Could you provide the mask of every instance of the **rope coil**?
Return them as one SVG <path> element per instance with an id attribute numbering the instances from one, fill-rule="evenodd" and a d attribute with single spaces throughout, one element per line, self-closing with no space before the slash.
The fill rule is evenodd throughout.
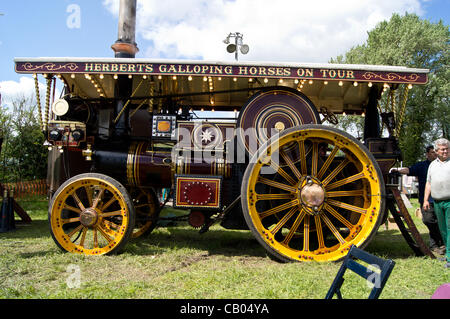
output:
<path id="1" fill-rule="evenodd" d="M 402 101 L 399 110 L 397 126 L 395 132 L 395 134 L 398 138 L 399 136 L 400 130 L 402 125 L 406 107 L 407 99 L 408 99 L 409 89 L 408 85 L 405 85 L 403 92 Z M 399 99 L 400 101 L 400 96 Z"/>
<path id="2" fill-rule="evenodd" d="M 48 119 L 49 115 L 50 101 L 51 85 L 52 77 L 48 77 L 47 79 L 46 98 L 45 112 L 44 117 L 43 130 L 46 131 L 47 129 Z"/>
<path id="3" fill-rule="evenodd" d="M 41 132 L 43 129 L 43 124 L 42 113 L 42 109 L 40 100 L 40 96 L 38 78 L 38 74 L 33 74 L 35 85 L 36 97 L 38 109 L 39 115 L 39 125 Z"/>

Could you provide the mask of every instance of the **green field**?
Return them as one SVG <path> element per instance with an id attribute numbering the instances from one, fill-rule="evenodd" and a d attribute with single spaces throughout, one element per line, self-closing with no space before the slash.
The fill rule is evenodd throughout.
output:
<path id="1" fill-rule="evenodd" d="M 17 227 L 16 231 L 0 234 L 0 299 L 54 298 L 113 299 L 117 298 L 208 299 L 247 299 L 251 298 L 280 299 L 323 299 L 340 267 L 340 263 L 280 263 L 271 259 L 248 231 L 234 231 L 224 229 L 217 225 L 212 227 L 209 232 L 200 235 L 197 230 L 183 223 L 173 227 L 157 228 L 147 237 L 130 241 L 122 254 L 113 256 L 83 256 L 64 253 L 59 250 L 50 236 L 47 218 L 47 202 L 39 198 L 20 201 L 21 205 L 30 215 L 33 220 L 31 225 Z M 443 268 L 443 262 L 426 257 L 416 257 L 397 229 L 386 229 L 383 224 L 375 238 L 366 249 L 370 253 L 395 260 L 396 265 L 380 297 L 387 299 L 428 299 L 440 284 L 450 281 L 450 271 Z M 370 291 L 365 281 L 348 271 L 342 291 L 344 298 L 366 298 Z M 413 217 L 424 239 L 428 241 L 427 231 L 420 219 Z"/>

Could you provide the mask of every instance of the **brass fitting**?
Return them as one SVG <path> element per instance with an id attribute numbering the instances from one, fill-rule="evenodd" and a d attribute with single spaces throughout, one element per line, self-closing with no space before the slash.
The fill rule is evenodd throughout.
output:
<path id="1" fill-rule="evenodd" d="M 85 158 L 87 161 L 91 161 L 92 159 L 92 153 L 93 153 L 91 148 L 91 144 L 87 144 L 87 148 L 84 150 L 82 150 L 82 154 Z"/>

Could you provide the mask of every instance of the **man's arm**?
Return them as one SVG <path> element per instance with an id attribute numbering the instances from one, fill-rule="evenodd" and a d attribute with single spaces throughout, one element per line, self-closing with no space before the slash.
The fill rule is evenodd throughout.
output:
<path id="1" fill-rule="evenodd" d="M 427 181 L 425 187 L 424 195 L 423 208 L 424 210 L 428 210 L 430 207 L 429 201 L 428 201 L 430 196 L 431 190 L 431 186 L 430 182 Z"/>
<path id="2" fill-rule="evenodd" d="M 405 168 L 393 168 L 389 171 L 392 172 L 397 172 L 402 174 L 406 174 L 408 175 L 410 171 L 408 167 L 403 167 Z"/>

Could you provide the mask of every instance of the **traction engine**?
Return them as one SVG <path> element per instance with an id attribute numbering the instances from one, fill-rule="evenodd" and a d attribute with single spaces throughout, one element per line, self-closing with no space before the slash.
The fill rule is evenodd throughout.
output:
<path id="1" fill-rule="evenodd" d="M 370 242 L 385 217 L 386 183 L 388 171 L 401 156 L 397 143 L 395 122 L 392 114 L 380 114 L 379 103 L 383 91 L 398 92 L 400 109 L 404 106 L 410 85 L 426 83 L 428 70 L 378 66 L 238 63 L 134 59 L 137 48 L 132 37 L 122 37 L 119 29 L 119 39 L 113 46 L 117 56 L 111 59 L 52 58 L 16 59 L 16 72 L 35 74 L 36 88 L 40 76 L 44 76 L 48 86 L 42 124 L 49 149 L 48 181 L 50 194 L 49 215 L 51 234 L 57 245 L 65 251 L 89 255 L 109 254 L 121 251 L 129 240 L 150 233 L 163 218 L 159 217 L 162 207 L 170 202 L 174 208 L 185 210 L 184 219 L 203 234 L 216 222 L 226 229 L 248 229 L 271 256 L 283 261 L 330 261 L 342 259 L 353 244 L 362 249 Z M 354 114 L 364 116 L 364 135 L 360 140 L 334 126 L 338 120 L 335 114 Z M 50 103 L 52 83 L 58 79 L 63 83 L 61 97 Z M 380 117 L 389 132 L 389 137 L 382 137 Z M 161 201 L 159 194 L 167 191 L 168 196 Z M 136 16 L 132 9 L 125 14 Z"/>

